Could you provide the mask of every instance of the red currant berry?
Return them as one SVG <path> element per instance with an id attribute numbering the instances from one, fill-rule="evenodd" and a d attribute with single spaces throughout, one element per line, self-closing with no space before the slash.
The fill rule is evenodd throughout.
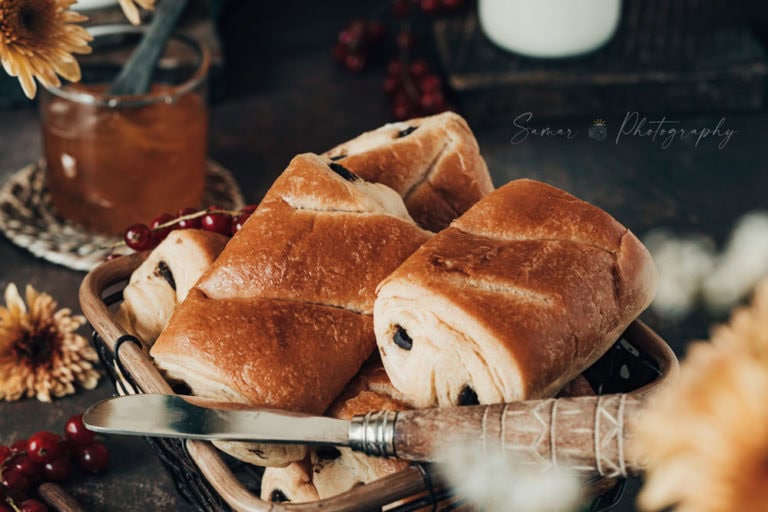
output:
<path id="1" fill-rule="evenodd" d="M 0 445 L 0 465 L 6 461 L 11 455 L 12 451 L 10 447 L 4 445 Z"/>
<path id="2" fill-rule="evenodd" d="M 242 229 L 243 226 L 247 220 L 251 216 L 251 212 L 245 212 L 235 217 L 232 223 L 231 234 L 233 235 Z"/>
<path id="3" fill-rule="evenodd" d="M 387 65 L 387 73 L 391 76 L 399 76 L 402 72 L 402 63 L 398 60 L 392 60 Z"/>
<path id="4" fill-rule="evenodd" d="M 366 59 L 364 55 L 357 53 L 351 53 L 346 56 L 344 62 L 344 66 L 350 71 L 354 73 L 358 73 L 363 71 L 366 66 Z"/>
<path id="5" fill-rule="evenodd" d="M 45 431 L 41 431 L 34 434 L 29 438 L 27 446 L 28 457 L 34 462 L 43 463 L 50 461 L 59 454 L 59 437 L 54 433 Z"/>
<path id="6" fill-rule="evenodd" d="M 64 429 L 66 438 L 78 444 L 84 445 L 92 442 L 95 436 L 94 432 L 87 429 L 84 424 L 82 418 L 82 414 L 78 414 L 70 417 L 66 423 Z"/>
<path id="7" fill-rule="evenodd" d="M 435 113 L 446 107 L 445 106 L 445 102 L 443 96 L 439 91 L 434 91 L 436 92 L 425 93 L 421 96 L 420 101 L 420 106 L 426 111 L 431 113 Z"/>
<path id="8" fill-rule="evenodd" d="M 332 56 L 333 60 L 341 64 L 347 56 L 348 51 L 348 47 L 341 43 L 337 43 L 332 50 Z"/>
<path id="9" fill-rule="evenodd" d="M 168 223 L 174 220 L 176 218 L 168 213 L 163 213 L 152 220 L 150 227 L 153 232 L 153 236 L 158 243 L 166 238 L 168 235 L 176 226 L 172 224 L 172 225 L 162 228 L 158 227 Z"/>
<path id="10" fill-rule="evenodd" d="M 350 22 L 346 30 L 351 36 L 350 44 L 354 44 L 359 43 L 364 36 L 366 32 L 367 26 L 367 21 L 360 19 Z"/>
<path id="11" fill-rule="evenodd" d="M 422 12 L 428 15 L 433 15 L 437 13 L 440 9 L 441 5 L 438 0 L 420 0 L 420 8 Z"/>
<path id="12" fill-rule="evenodd" d="M 419 59 L 412 62 L 409 67 L 409 71 L 412 76 L 418 78 L 423 76 L 427 74 L 429 70 L 429 65 L 423 60 Z"/>
<path id="13" fill-rule="evenodd" d="M 5 504 L 1 503 L 0 504 L 0 512 L 15 512 L 14 510 L 10 508 L 11 507 Z M 0 495 L 1 497 L 1 492 Z"/>
<path id="14" fill-rule="evenodd" d="M 384 80 L 382 84 L 382 88 L 385 93 L 389 94 L 393 94 L 399 90 L 401 86 L 401 83 L 398 77 L 392 76 L 387 76 Z"/>
<path id="15" fill-rule="evenodd" d="M 201 226 L 201 221 L 199 216 L 194 218 L 190 219 L 179 220 L 178 225 L 179 229 L 199 229 Z M 197 213 L 199 211 L 192 208 L 186 208 L 178 212 L 177 217 L 185 216 Z"/>
<path id="16" fill-rule="evenodd" d="M 67 456 L 60 456 L 44 464 L 42 473 L 45 481 L 58 482 L 62 482 L 67 480 L 70 478 L 72 471 L 72 463 Z"/>
<path id="17" fill-rule="evenodd" d="M 413 106 L 409 104 L 394 104 L 393 107 L 393 114 L 396 119 L 401 121 L 413 118 L 415 114 L 415 110 Z"/>
<path id="18" fill-rule="evenodd" d="M 337 42 L 342 45 L 347 46 L 354 44 L 355 41 L 353 33 L 348 29 L 343 30 L 338 34 L 337 38 Z"/>
<path id="19" fill-rule="evenodd" d="M 33 483 L 40 480 L 42 477 L 43 470 L 42 463 L 39 463 L 32 460 L 29 455 L 25 455 L 19 454 L 10 461 L 9 467 L 29 478 Z"/>
<path id="20" fill-rule="evenodd" d="M 439 91 L 441 89 L 442 83 L 439 77 L 433 74 L 428 74 L 419 79 L 419 87 L 420 91 L 424 93 L 431 92 Z"/>
<path id="21" fill-rule="evenodd" d="M 232 220 L 231 216 L 225 213 L 215 213 L 211 212 L 204 215 L 201 221 L 202 229 L 229 236 L 230 233 Z"/>
<path id="22" fill-rule="evenodd" d="M 446 10 L 450 11 L 454 11 L 464 7 L 464 0 L 441 0 L 441 6 Z"/>
<path id="23" fill-rule="evenodd" d="M 48 508 L 44 504 L 37 500 L 33 499 L 29 499 L 22 502 L 19 507 L 19 512 L 47 512 Z"/>
<path id="24" fill-rule="evenodd" d="M 11 445 L 11 450 L 14 452 L 26 452 L 27 448 L 27 440 L 25 439 L 21 439 L 16 441 Z"/>
<path id="25" fill-rule="evenodd" d="M 153 245 L 153 239 L 151 230 L 146 224 L 133 224 L 126 229 L 124 233 L 124 240 L 127 246 L 135 251 L 139 252 L 151 249 Z"/>
<path id="26" fill-rule="evenodd" d="M 399 18 L 403 18 L 407 16 L 410 12 L 410 0 L 394 0 L 392 7 L 392 11 L 394 15 Z"/>
<path id="27" fill-rule="evenodd" d="M 253 213 L 258 208 L 258 204 L 250 204 L 241 208 L 240 211 L 243 213 Z"/>
<path id="28" fill-rule="evenodd" d="M 77 444 L 68 439 L 62 439 L 59 444 L 59 457 L 63 456 L 68 457 L 72 456 L 76 450 Z"/>
<path id="29" fill-rule="evenodd" d="M 30 490 L 33 484 L 27 476 L 15 470 L 5 470 L 2 475 L 2 484 L 5 489 L 6 495 L 13 497 L 25 496 Z"/>
<path id="30" fill-rule="evenodd" d="M 365 35 L 366 40 L 372 43 L 375 43 L 382 40 L 384 36 L 385 32 L 384 26 L 381 22 L 377 21 L 372 21 L 366 26 Z"/>
<path id="31" fill-rule="evenodd" d="M 80 448 L 78 452 L 78 464 L 83 471 L 91 473 L 99 473 L 105 471 L 109 464 L 109 454 L 105 446 L 97 441 Z"/>

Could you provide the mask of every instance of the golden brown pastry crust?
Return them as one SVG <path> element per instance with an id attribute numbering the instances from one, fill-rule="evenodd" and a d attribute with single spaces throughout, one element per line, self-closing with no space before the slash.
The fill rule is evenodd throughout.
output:
<path id="1" fill-rule="evenodd" d="M 458 404 L 465 384 L 475 392 L 481 404 L 551 396 L 603 354 L 632 320 L 651 302 L 655 288 L 656 272 L 651 257 L 636 237 L 603 211 L 553 187 L 530 180 L 516 180 L 494 192 L 419 249 L 381 284 L 374 310 L 376 336 L 382 358 L 394 385 L 421 406 Z M 413 340 L 411 351 L 397 346 L 392 338 L 400 325 Z"/>
<path id="2" fill-rule="evenodd" d="M 384 184 L 392 188 L 402 196 L 410 214 L 419 225 L 436 232 L 445 228 L 456 218 L 493 190 L 493 185 L 486 165 L 473 134 L 463 118 L 451 111 L 438 115 L 385 125 L 373 131 L 365 133 L 326 152 L 328 156 L 334 158 L 366 180 Z"/>
<path id="3" fill-rule="evenodd" d="M 314 154 L 298 155 L 265 196 L 260 205 L 176 311 L 169 325 L 150 351 L 157 365 L 171 378 L 187 382 L 194 394 L 250 404 L 319 414 L 325 411 L 375 348 L 371 315 L 376 285 L 431 235 L 414 224 L 397 193 L 382 185 L 367 183 Z M 221 448 L 238 457 L 257 464 L 282 466 L 303 456 L 303 447 L 284 449 L 266 445 L 218 443 Z"/>
<path id="4" fill-rule="evenodd" d="M 153 357 L 159 362 L 169 378 L 185 381 L 197 395 L 275 408 L 322 414 L 375 348 L 371 317 L 338 308 L 308 303 L 255 298 L 249 299 L 216 300 L 206 297 L 199 289 L 193 288 L 183 306 L 178 308 L 171 322 L 151 351 Z"/>
<path id="5" fill-rule="evenodd" d="M 123 299 L 116 316 L 128 333 L 136 335 L 146 346 L 150 346 L 164 329 L 177 305 L 185 299 L 190 289 L 210 266 L 223 249 L 229 238 L 219 234 L 205 231 L 188 229 L 173 231 L 154 249 L 143 263 L 132 273 L 129 283 L 123 290 Z"/>

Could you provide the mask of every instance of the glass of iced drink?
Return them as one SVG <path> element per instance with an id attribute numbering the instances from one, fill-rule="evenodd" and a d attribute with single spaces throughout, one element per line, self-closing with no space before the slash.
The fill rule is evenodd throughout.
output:
<path id="1" fill-rule="evenodd" d="M 140 39 L 142 29 L 130 26 L 113 25 L 91 27 L 93 53 L 79 59 L 83 73 L 82 82 L 42 91 L 40 105 L 48 185 L 53 206 L 60 215 L 94 232 L 119 235 L 130 223 L 147 223 L 162 212 L 174 213 L 182 208 L 199 206 L 204 188 L 206 164 L 208 119 L 206 93 L 210 56 L 206 48 L 194 40 L 181 36 L 174 36 L 158 63 L 150 90 L 145 94 L 133 96 L 116 96 L 109 93 L 110 84 Z"/>

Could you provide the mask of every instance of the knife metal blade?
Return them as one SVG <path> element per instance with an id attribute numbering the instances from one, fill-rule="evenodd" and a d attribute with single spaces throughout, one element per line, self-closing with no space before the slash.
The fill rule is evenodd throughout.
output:
<path id="1" fill-rule="evenodd" d="M 397 413 L 390 411 L 379 411 L 355 417 L 350 421 L 286 411 L 250 407 L 246 405 L 219 401 L 190 396 L 155 394 L 138 394 L 110 398 L 94 404 L 83 414 L 83 421 L 87 428 L 96 432 L 139 436 L 293 444 L 349 446 L 353 449 L 372 455 L 388 457 L 394 455 L 394 425 Z"/>
<path id="2" fill-rule="evenodd" d="M 94 404 L 83 414 L 83 420 L 87 428 L 96 432 L 143 436 L 235 441 L 272 442 L 303 444 L 348 445 L 350 421 L 308 415 L 292 412 L 250 408 L 241 404 L 234 404 L 187 396 L 155 394 L 138 394 L 111 398 Z"/>

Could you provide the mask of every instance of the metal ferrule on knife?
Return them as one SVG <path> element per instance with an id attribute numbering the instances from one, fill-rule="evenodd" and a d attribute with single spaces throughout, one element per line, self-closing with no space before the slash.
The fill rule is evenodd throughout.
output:
<path id="1" fill-rule="evenodd" d="M 375 411 L 362 416 L 354 416 L 351 420 L 349 428 L 349 445 L 353 450 L 362 452 L 368 455 L 383 457 L 396 457 L 394 440 L 397 411 Z"/>

